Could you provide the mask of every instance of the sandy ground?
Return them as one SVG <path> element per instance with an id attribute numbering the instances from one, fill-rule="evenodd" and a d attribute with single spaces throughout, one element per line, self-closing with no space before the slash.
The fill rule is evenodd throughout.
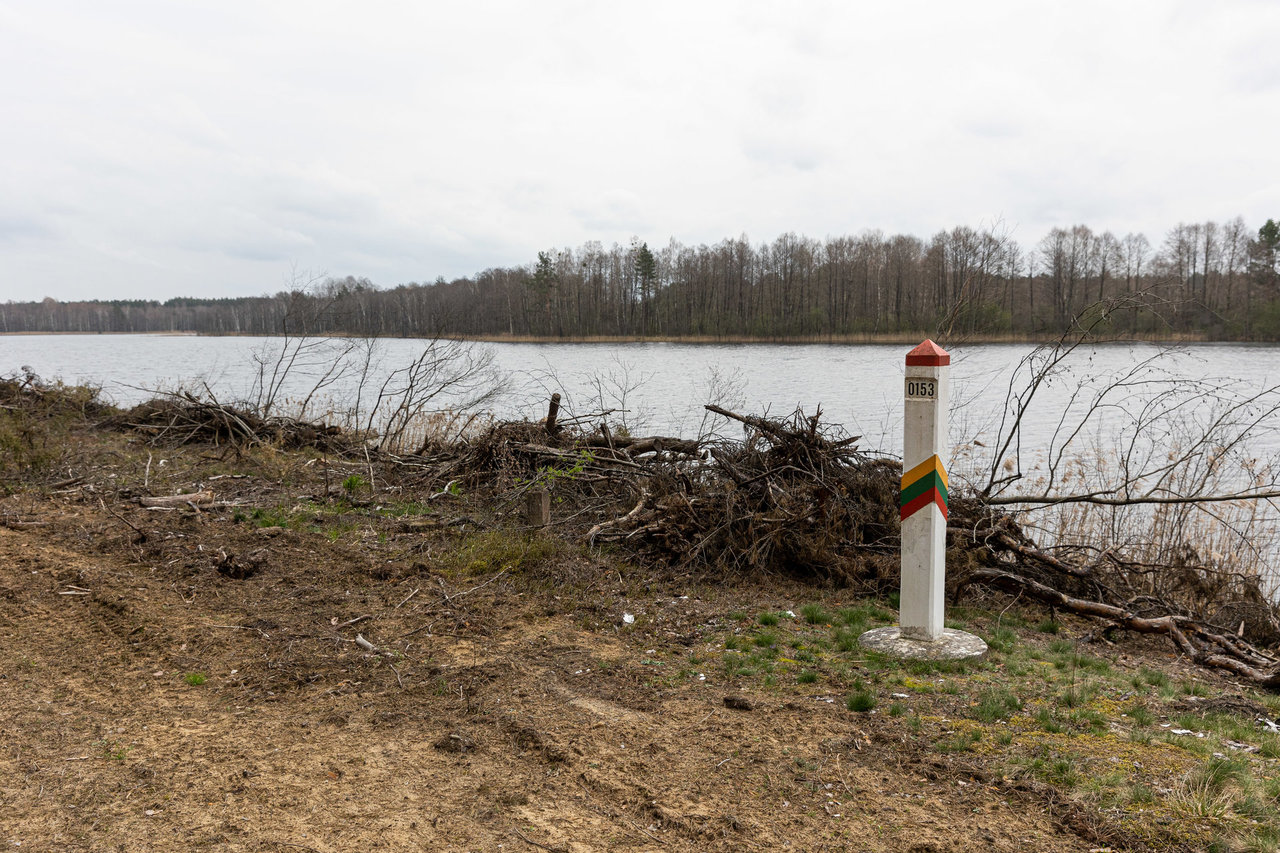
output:
<path id="1" fill-rule="evenodd" d="M 615 564 L 552 556 L 538 572 L 442 572 L 413 534 L 333 538 L 307 531 L 257 528 L 222 512 L 148 512 L 80 485 L 53 497 L 16 495 L 0 502 L 10 527 L 0 529 L 0 846 L 16 850 L 148 850 L 309 851 L 392 850 L 559 851 L 648 850 L 1088 851 L 1102 844 L 1077 811 L 1042 788 L 988 777 L 968 760 L 922 749 L 898 719 L 849 711 L 829 684 L 770 689 L 729 679 L 711 663 L 733 608 L 793 605 L 800 592 L 757 585 L 686 589 L 624 577 Z M 219 481 L 220 495 L 241 500 L 253 487 L 249 479 Z M 673 670 L 705 650 L 706 672 Z"/>

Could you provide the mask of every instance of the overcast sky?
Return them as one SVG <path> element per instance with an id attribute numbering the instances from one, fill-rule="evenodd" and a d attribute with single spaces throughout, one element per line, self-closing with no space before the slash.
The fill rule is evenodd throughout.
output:
<path id="1" fill-rule="evenodd" d="M 817 238 L 872 229 L 927 237 L 941 228 L 1002 224 L 1026 247 L 1056 225 L 1145 232 L 1157 245 L 1173 224 L 1243 215 L 1251 230 L 1280 212 L 1280 2 L 1025 2 L 564 2 L 433 2 L 0 0 L 0 299 L 154 298 L 271 293 L 308 274 L 367 276 L 383 287 L 534 261 L 539 249 L 628 241 L 710 243 L 745 233 L 757 243 L 791 230 Z"/>

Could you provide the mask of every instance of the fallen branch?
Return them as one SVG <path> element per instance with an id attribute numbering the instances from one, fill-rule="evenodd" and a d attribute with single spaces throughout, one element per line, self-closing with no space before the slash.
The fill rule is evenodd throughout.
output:
<path id="1" fill-rule="evenodd" d="M 496 574 L 491 578 L 465 591 L 449 595 L 445 587 L 442 579 L 437 578 L 442 590 L 442 595 L 446 603 L 451 604 L 458 599 L 470 594 L 492 583 L 508 573 L 505 569 Z"/>
<path id="2" fill-rule="evenodd" d="M 644 488 L 637 503 L 629 512 L 622 516 L 609 521 L 598 523 L 588 531 L 586 538 L 589 543 L 593 542 L 597 535 L 610 528 L 619 526 L 635 518 L 645 508 L 650 495 L 648 489 Z"/>
<path id="3" fill-rule="evenodd" d="M 599 436 L 586 437 L 581 443 L 587 446 L 622 450 L 632 455 L 663 452 L 676 453 L 688 456 L 697 456 L 701 450 L 700 441 L 661 436 L 624 438 L 603 434 Z"/>
<path id="4" fill-rule="evenodd" d="M 1267 689 L 1280 691 L 1280 664 L 1243 641 L 1236 639 L 1230 641 L 1198 620 L 1178 615 L 1169 615 L 1152 618 L 1139 617 L 1125 608 L 1105 603 L 1074 598 L 1036 581 L 996 569 L 976 569 L 966 579 L 966 584 L 980 583 L 1026 594 L 1031 598 L 1073 613 L 1109 620 L 1117 627 L 1142 633 L 1167 635 L 1186 656 L 1198 664 L 1227 670 L 1246 678 Z M 1208 648 L 1197 645 L 1195 640 L 1200 640 Z"/>
<path id="5" fill-rule="evenodd" d="M 208 490 L 195 493 L 155 497 L 143 496 L 138 499 L 141 506 L 149 508 L 179 508 L 189 505 L 204 509 L 212 508 L 214 500 L 214 494 Z"/>
<path id="6" fill-rule="evenodd" d="M 15 530 L 19 530 L 32 529 L 49 526 L 51 522 L 35 521 L 24 521 L 5 519 L 0 519 L 0 525 Z"/>
<path id="7" fill-rule="evenodd" d="M 1280 491 L 1266 491 L 1198 496 L 1194 495 L 1178 496 L 1105 497 L 1106 493 L 1091 493 L 1057 496 L 1004 495 L 984 498 L 983 503 L 987 505 L 1011 505 L 1024 504 L 1044 507 L 1072 503 L 1085 503 L 1104 506 L 1176 505 L 1272 499 L 1280 497 Z"/>
<path id="8" fill-rule="evenodd" d="M 101 506 L 104 511 L 121 521 L 133 530 L 137 535 L 137 542 L 141 543 L 147 541 L 147 535 L 140 529 L 134 525 L 122 516 L 110 509 L 101 497 L 99 500 Z"/>

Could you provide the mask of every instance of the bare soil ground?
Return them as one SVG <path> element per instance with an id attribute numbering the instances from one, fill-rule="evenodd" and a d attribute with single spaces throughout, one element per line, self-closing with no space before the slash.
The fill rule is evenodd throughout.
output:
<path id="1" fill-rule="evenodd" d="M 18 489 L 0 502 L 0 846 L 16 850 L 507 850 L 1086 851 L 1104 849 L 1201 849 L 1209 837 L 1185 826 L 1154 832 L 1009 766 L 1057 736 L 1026 726 L 972 748 L 945 748 L 977 725 L 966 723 L 978 693 L 1006 680 L 999 655 L 979 667 L 933 672 L 889 671 L 853 649 L 824 645 L 833 628 L 792 614 L 817 601 L 826 615 L 871 604 L 786 579 L 728 580 L 664 576 L 541 534 L 505 533 L 455 520 L 481 514 L 466 495 L 438 497 L 391 480 L 341 500 L 319 498 L 325 460 L 261 449 L 242 459 L 200 446 L 154 453 L 121 436 L 92 434 L 66 463 L 64 485 Z M 1165 743 L 1131 746 L 1113 733 L 1097 733 L 1096 759 L 1172 786 L 1198 758 Z M 1121 674 L 1173 665 L 1163 644 L 1136 639 L 1121 649 L 1099 650 Z M 144 510 L 132 496 L 209 488 L 225 506 Z M 968 629 L 988 636 L 1013 614 L 1005 600 L 974 614 Z M 857 713 L 846 705 L 851 691 L 871 694 L 876 707 Z M 1036 650 L 1054 638 L 1024 627 L 1019 641 Z M 364 469 L 354 464 L 328 472 L 331 487 Z M 777 626 L 760 625 L 758 614 L 782 614 Z"/>

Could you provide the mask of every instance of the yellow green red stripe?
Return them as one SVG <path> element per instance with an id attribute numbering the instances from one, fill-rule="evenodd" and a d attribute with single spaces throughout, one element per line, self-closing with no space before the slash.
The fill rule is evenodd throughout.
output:
<path id="1" fill-rule="evenodd" d="M 902 475 L 902 485 L 904 489 L 909 485 L 927 474 L 933 472 L 939 475 L 944 487 L 949 484 L 947 474 L 941 460 L 937 455 L 933 455 Z"/>
<path id="2" fill-rule="evenodd" d="M 932 503 L 937 503 L 945 519 L 947 516 L 948 480 L 945 468 L 938 456 L 934 455 L 902 475 L 900 507 L 900 516 L 903 520 Z"/>

